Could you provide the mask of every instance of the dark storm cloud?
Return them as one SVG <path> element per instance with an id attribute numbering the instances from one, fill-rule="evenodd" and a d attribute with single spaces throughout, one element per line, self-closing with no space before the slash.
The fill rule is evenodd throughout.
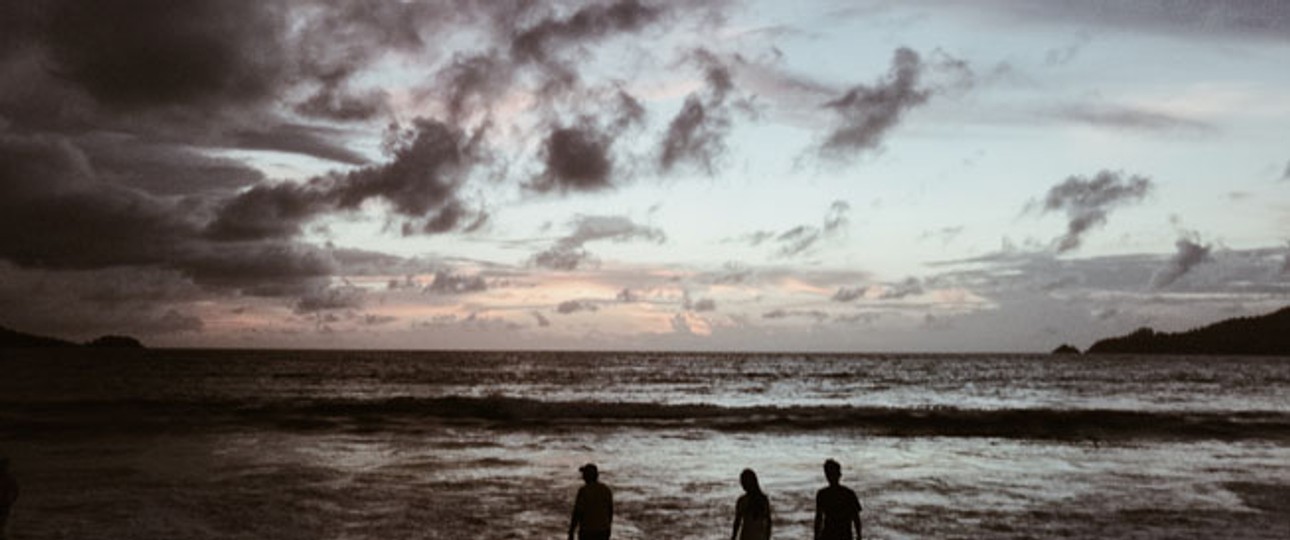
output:
<path id="1" fill-rule="evenodd" d="M 1092 178 L 1071 176 L 1049 190 L 1042 203 L 1042 213 L 1064 211 L 1069 219 L 1067 233 L 1058 240 L 1057 251 L 1061 253 L 1073 250 L 1081 245 L 1082 237 L 1088 230 L 1105 224 L 1109 211 L 1117 206 L 1143 200 L 1155 187 L 1149 178 L 1137 175 L 1127 176 L 1122 172 L 1101 170 Z"/>
<path id="2" fill-rule="evenodd" d="M 1201 245 L 1193 234 L 1192 238 L 1179 238 L 1175 245 L 1177 250 L 1164 266 L 1159 269 L 1151 278 L 1151 287 L 1157 289 L 1167 287 L 1189 272 L 1197 265 L 1211 260 L 1211 245 Z"/>
<path id="3" fill-rule="evenodd" d="M 1286 252 L 1284 255 L 1280 269 L 1280 275 L 1290 275 L 1290 243 L 1287 243 Z"/>
<path id="4" fill-rule="evenodd" d="M 0 256 L 25 266 L 44 266 L 56 268 L 93 268 L 111 266 L 120 262 L 145 265 L 165 262 L 175 256 L 175 245 L 194 232 L 194 227 L 166 203 L 135 191 L 98 181 L 84 153 L 64 138 L 8 136 L 0 132 Z"/>
<path id="5" fill-rule="evenodd" d="M 227 241 L 253 240 L 294 237 L 299 234 L 304 223 L 331 207 L 324 192 L 311 186 L 285 183 L 270 185 L 259 185 L 227 200 L 219 210 L 215 218 L 207 227 L 207 235 L 214 240 Z"/>
<path id="6" fill-rule="evenodd" d="M 637 224 L 628 218 L 620 216 L 579 216 L 573 223 L 573 232 L 557 241 L 553 246 L 533 256 L 531 263 L 536 266 L 556 270 L 575 270 L 594 257 L 583 248 L 586 243 L 597 241 L 627 242 L 632 241 L 647 241 L 661 244 L 666 241 L 666 234 L 660 229 Z"/>
<path id="7" fill-rule="evenodd" d="M 704 312 L 715 311 L 717 307 L 715 300 L 708 298 L 703 298 L 693 303 L 690 309 L 697 312 Z"/>
<path id="8" fill-rule="evenodd" d="M 92 137 L 78 138 L 77 145 L 84 152 L 92 167 L 104 181 L 134 188 L 156 195 L 185 195 L 192 194 L 213 195 L 226 194 L 265 180 L 264 174 L 233 159 L 206 156 L 181 145 L 141 141 L 134 138 Z"/>
<path id="9" fill-rule="evenodd" d="M 836 128 L 827 135 L 820 148 L 821 153 L 827 157 L 838 158 L 848 158 L 860 152 L 877 148 L 886 134 L 896 125 L 907 110 L 925 104 L 931 96 L 931 90 L 920 86 L 920 79 L 925 67 L 918 54 L 909 48 L 900 48 L 895 51 L 890 69 L 886 77 L 875 84 L 855 86 L 841 96 L 822 105 L 838 114 L 839 122 Z"/>
<path id="10" fill-rule="evenodd" d="M 534 317 L 535 320 L 539 327 L 545 328 L 550 326 L 550 321 L 541 313 L 537 311 L 531 311 L 530 315 Z"/>
<path id="11" fill-rule="evenodd" d="M 1279 179 L 1281 181 L 1290 181 L 1290 162 L 1288 162 L 1286 166 Z"/>
<path id="12" fill-rule="evenodd" d="M 22 330 L 80 341 L 107 334 L 128 334 L 143 337 L 169 333 L 201 331 L 204 325 L 200 318 L 187 312 L 184 304 L 205 298 L 203 290 L 177 271 L 152 268 L 120 268 L 69 271 L 41 269 L 29 271 L 0 260 L 0 313 L 4 313 L 4 325 Z"/>
<path id="13" fill-rule="evenodd" d="M 355 210 L 368 200 L 379 199 L 388 203 L 396 214 L 412 219 L 423 219 L 421 226 L 404 228 L 408 232 L 440 233 L 454 229 L 470 214 L 457 198 L 457 192 L 465 181 L 478 140 L 457 129 L 437 121 L 417 119 L 412 126 L 397 133 L 400 140 L 390 162 L 314 179 L 302 184 L 259 185 L 225 202 L 207 229 L 210 237 L 221 240 L 244 240 L 292 237 L 299 233 L 302 224 L 322 213 L 340 210 Z"/>
<path id="14" fill-rule="evenodd" d="M 176 269 L 205 286 L 241 287 L 253 284 L 286 288 L 330 273 L 335 264 L 326 253 L 313 248 L 274 242 L 212 243 L 200 222 L 203 213 L 195 210 L 184 200 L 162 199 L 103 180 L 85 154 L 67 138 L 13 135 L 0 132 L 0 257 L 28 268 L 65 269 L 97 269 L 132 266 Z"/>
<path id="15" fill-rule="evenodd" d="M 328 251 L 312 246 L 287 242 L 259 242 L 207 243 L 199 239 L 189 239 L 183 247 L 183 258 L 169 264 L 192 276 L 198 284 L 214 288 L 237 290 L 253 296 L 292 296 L 312 287 L 338 271 L 338 265 Z"/>
<path id="16" fill-rule="evenodd" d="M 246 103 L 268 98 L 284 75 L 280 68 L 285 52 L 279 37 L 285 30 L 284 12 L 272 3 L 255 0 L 127 0 L 116 2 L 55 1 L 42 5 L 44 41 L 58 76 L 85 91 L 106 107 L 125 110 L 203 103 Z"/>
<path id="17" fill-rule="evenodd" d="M 691 54 L 690 61 L 700 66 L 704 73 L 706 87 L 703 95 L 697 92 L 688 95 L 681 109 L 669 124 L 660 146 L 659 165 L 662 171 L 669 172 L 679 164 L 688 164 L 697 167 L 708 174 L 714 174 L 717 161 L 726 150 L 725 140 L 732 128 L 728 100 L 729 94 L 734 88 L 730 71 L 716 56 L 704 49 L 698 49 Z"/>
<path id="18" fill-rule="evenodd" d="M 557 127 L 550 132 L 543 144 L 543 155 L 546 172 L 529 186 L 536 191 L 545 192 L 554 190 L 563 191 L 595 191 L 611 186 L 612 159 L 609 154 L 610 139 L 593 126 Z"/>
<path id="19" fill-rule="evenodd" d="M 455 200 L 455 193 L 463 181 L 463 170 L 472 163 L 479 140 L 456 128 L 435 120 L 419 119 L 401 133 L 401 140 L 388 163 L 356 170 L 346 174 L 332 187 L 329 194 L 341 209 L 354 209 L 370 198 L 381 198 L 390 203 L 396 212 L 411 217 L 422 216 Z"/>
<path id="20" fill-rule="evenodd" d="M 0 113 L 23 129 L 66 133 L 104 131 L 133 134 L 159 142 L 207 147 L 291 152 L 352 165 L 364 164 L 367 159 L 342 144 L 351 134 L 292 122 L 279 109 L 293 105 L 297 114 L 337 121 L 370 119 L 385 111 L 387 96 L 378 88 L 355 88 L 352 80 L 390 51 L 413 53 L 426 47 L 419 34 L 467 19 L 474 5 L 433 2 L 291 2 L 251 0 L 130 0 L 89 3 L 57 0 L 43 3 L 19 2 L 13 25 L 26 28 L 0 58 L 1 67 L 23 83 L 0 81 Z M 284 102 L 303 94 L 302 102 Z"/>
<path id="21" fill-rule="evenodd" d="M 1214 131 L 1216 127 L 1205 122 L 1137 108 L 1112 105 L 1086 103 L 1057 108 L 1053 114 L 1060 119 L 1101 127 L 1116 129 L 1159 132 L 1180 132 L 1203 133 Z"/>
<path id="22" fill-rule="evenodd" d="M 433 281 L 425 288 L 423 292 L 434 294 L 464 294 L 484 291 L 488 289 L 488 285 L 483 277 L 479 275 L 469 276 L 454 274 L 448 271 L 440 271 L 435 273 Z"/>

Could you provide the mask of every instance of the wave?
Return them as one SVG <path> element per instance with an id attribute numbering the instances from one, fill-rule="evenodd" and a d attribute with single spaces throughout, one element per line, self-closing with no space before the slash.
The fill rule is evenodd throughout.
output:
<path id="1" fill-rule="evenodd" d="M 395 398 L 380 400 L 329 399 L 282 400 L 252 403 L 244 402 L 103 401 L 97 402 L 0 403 L 0 431 L 22 431 L 69 428 L 142 429 L 161 424 L 172 430 L 189 426 L 202 429 L 268 424 L 281 429 L 371 431 L 433 428 L 444 424 L 474 424 L 517 429 L 552 429 L 606 427 L 650 429 L 680 428 L 756 432 L 787 432 L 841 430 L 876 436 L 918 437 L 923 436 L 1021 438 L 1086 440 L 1151 439 L 1290 440 L 1290 413 L 1270 411 L 1215 412 L 1209 411 L 1140 411 L 1105 409 L 975 409 L 950 407 L 904 408 L 845 406 L 755 406 L 731 407 L 706 404 L 674 404 L 585 401 L 550 401 L 505 397 L 445 397 L 437 398 Z"/>

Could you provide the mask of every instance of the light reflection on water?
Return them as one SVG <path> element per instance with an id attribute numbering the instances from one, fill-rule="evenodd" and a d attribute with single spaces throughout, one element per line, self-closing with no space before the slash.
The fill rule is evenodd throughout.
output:
<path id="1" fill-rule="evenodd" d="M 26 490 L 12 527 L 24 538 L 422 538 L 549 538 L 561 536 L 578 479 L 575 467 L 589 460 L 598 463 L 618 502 L 615 539 L 720 538 L 727 536 L 741 468 L 754 467 L 773 503 L 778 538 L 808 538 L 814 491 L 823 485 L 819 464 L 828 456 L 844 463 L 844 482 L 861 494 L 867 538 L 1066 536 L 1070 537 L 1277 538 L 1289 521 L 1285 513 L 1249 506 L 1244 488 L 1261 489 L 1283 499 L 1290 490 L 1290 448 L 1270 443 L 1165 442 L 1100 445 L 971 438 L 869 438 L 847 433 L 791 434 L 738 434 L 703 431 L 613 429 L 574 433 L 447 429 L 418 435 L 368 435 L 241 433 L 202 437 L 108 438 L 92 445 L 67 442 L 47 445 L 57 456 L 17 453 L 14 459 Z"/>

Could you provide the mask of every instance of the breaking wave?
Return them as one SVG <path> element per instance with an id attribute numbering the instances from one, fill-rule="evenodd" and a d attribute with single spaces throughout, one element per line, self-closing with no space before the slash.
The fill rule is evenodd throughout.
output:
<path id="1" fill-rule="evenodd" d="M 489 397 L 393 398 L 384 400 L 316 399 L 233 402 L 104 401 L 96 402 L 0 403 L 0 432 L 82 429 L 232 429 L 269 424 L 282 429 L 361 431 L 433 429 L 444 424 L 472 424 L 526 430 L 610 427 L 649 429 L 683 428 L 749 432 L 847 430 L 875 436 L 983 437 L 1092 440 L 1149 439 L 1290 440 L 1290 414 L 1270 411 L 1215 412 L 1211 411 L 1135 411 L 1108 409 L 975 409 L 948 407 L 902 408 L 844 406 L 755 406 L 733 407 L 704 404 L 633 403 L 594 401 L 549 401 L 495 396 Z"/>

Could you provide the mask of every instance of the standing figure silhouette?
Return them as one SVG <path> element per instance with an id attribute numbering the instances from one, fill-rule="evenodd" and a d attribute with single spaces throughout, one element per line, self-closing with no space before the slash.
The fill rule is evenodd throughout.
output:
<path id="1" fill-rule="evenodd" d="M 824 462 L 824 473 L 829 485 L 817 492 L 814 526 L 814 540 L 851 540 L 861 538 L 861 522 L 860 517 L 861 505 L 854 491 L 840 484 L 841 472 L 841 465 L 831 458 Z M 856 535 L 852 536 L 852 526 Z"/>
<path id="2" fill-rule="evenodd" d="M 769 540 L 771 536 L 772 520 L 769 499 L 761 489 L 755 472 L 751 469 L 744 469 L 740 476 L 740 482 L 745 494 L 739 497 L 737 502 L 732 534 L 732 540 Z"/>
<path id="3" fill-rule="evenodd" d="M 576 532 L 579 540 L 610 540 L 613 515 L 613 504 L 612 491 L 598 480 L 598 469 L 596 465 L 589 463 L 579 469 L 586 484 L 578 489 L 568 533 L 569 540 L 573 540 Z"/>

